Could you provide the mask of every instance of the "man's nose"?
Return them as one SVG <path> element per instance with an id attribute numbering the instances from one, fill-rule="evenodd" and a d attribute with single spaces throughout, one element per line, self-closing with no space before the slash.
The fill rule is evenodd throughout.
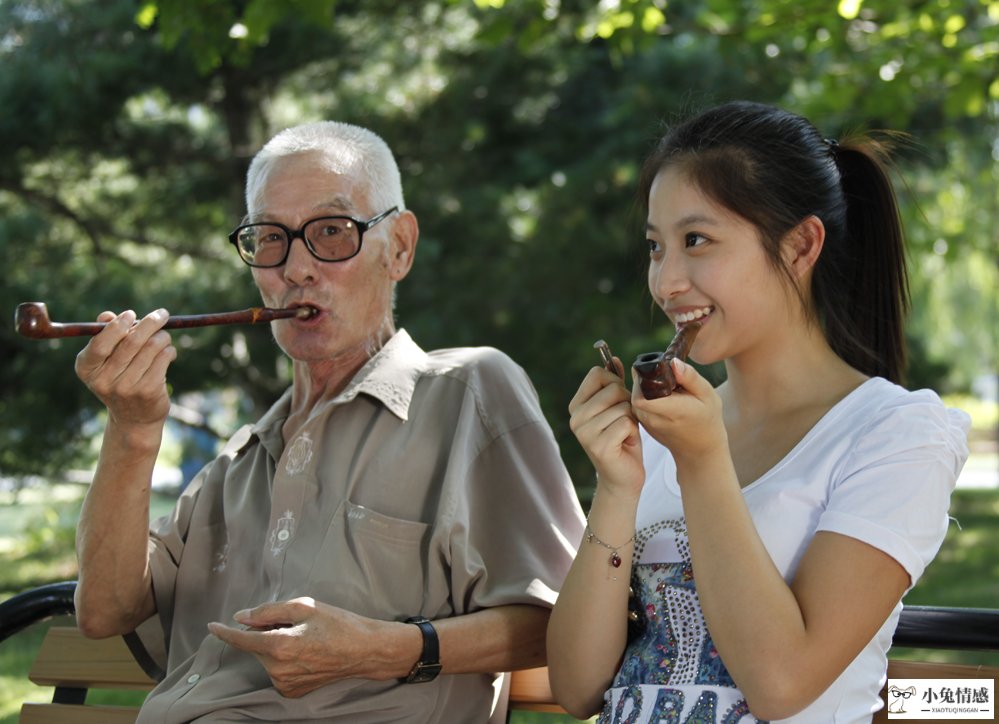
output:
<path id="1" fill-rule="evenodd" d="M 304 236 L 301 232 L 293 232 L 289 238 L 289 250 L 284 266 L 284 276 L 289 282 L 300 283 L 315 276 L 315 265 L 317 261 L 308 248 Z M 302 242 L 296 244 L 296 240 Z"/>

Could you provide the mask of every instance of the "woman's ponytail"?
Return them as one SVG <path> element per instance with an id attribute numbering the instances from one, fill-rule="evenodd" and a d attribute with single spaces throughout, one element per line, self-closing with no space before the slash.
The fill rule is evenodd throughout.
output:
<path id="1" fill-rule="evenodd" d="M 826 335 L 831 347 L 848 363 L 867 374 L 901 383 L 905 367 L 904 320 L 909 308 L 909 296 L 904 237 L 897 201 L 889 173 L 886 148 L 873 138 L 861 138 L 830 144 L 841 178 L 841 185 L 846 205 L 846 229 L 838 249 L 827 249 L 816 269 L 813 290 L 819 316 L 823 319 Z"/>

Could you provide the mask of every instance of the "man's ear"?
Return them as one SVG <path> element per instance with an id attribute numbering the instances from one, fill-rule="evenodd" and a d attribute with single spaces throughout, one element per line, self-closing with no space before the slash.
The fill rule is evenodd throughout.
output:
<path id="1" fill-rule="evenodd" d="M 823 223 L 818 217 L 813 215 L 805 218 L 799 224 L 786 234 L 782 242 L 782 252 L 788 268 L 796 278 L 800 279 L 814 268 L 824 246 L 825 230 Z"/>
<path id="2" fill-rule="evenodd" d="M 391 279 L 397 282 L 406 277 L 411 269 L 419 236 L 419 229 L 416 217 L 410 210 L 403 210 L 394 222 L 390 244 L 389 270 Z"/>

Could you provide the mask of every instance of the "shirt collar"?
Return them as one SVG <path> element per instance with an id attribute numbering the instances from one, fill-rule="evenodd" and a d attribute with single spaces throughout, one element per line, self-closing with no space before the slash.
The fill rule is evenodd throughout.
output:
<path id="1" fill-rule="evenodd" d="M 349 401 L 362 393 L 375 397 L 390 411 L 404 422 L 408 420 L 408 412 L 418 379 L 427 367 L 428 356 L 412 339 L 404 329 L 400 329 L 358 372 L 344 390 L 332 400 L 332 404 L 341 404 Z"/>
<path id="2" fill-rule="evenodd" d="M 403 422 L 408 421 L 408 412 L 418 379 L 427 367 L 428 356 L 415 342 L 404 329 L 400 329 L 386 343 L 355 375 L 344 390 L 326 404 L 345 404 L 363 393 L 378 399 L 385 407 Z M 262 441 L 273 435 L 280 437 L 281 426 L 289 414 L 291 399 L 290 387 L 251 429 Z"/>

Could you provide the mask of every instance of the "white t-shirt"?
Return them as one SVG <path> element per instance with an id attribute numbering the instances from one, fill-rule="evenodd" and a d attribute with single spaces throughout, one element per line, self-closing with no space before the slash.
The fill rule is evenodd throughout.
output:
<path id="1" fill-rule="evenodd" d="M 910 392 L 881 378 L 871 378 L 834 406 L 776 466 L 742 490 L 754 523 L 775 565 L 789 583 L 815 531 L 831 531 L 861 540 L 887 553 L 904 566 L 914 584 L 940 548 L 947 528 L 949 497 L 968 453 L 966 441 L 970 420 L 965 413 L 945 407 L 935 393 L 925 390 Z M 647 618 L 645 633 L 630 644 L 609 692 L 599 722 L 756 723 L 718 655 L 704 621 L 693 579 L 690 554 L 674 462 L 668 450 L 641 430 L 647 479 L 640 499 L 632 581 Z M 833 684 L 813 704 L 786 722 L 868 722 L 882 704 L 878 694 L 885 681 L 887 654 L 902 606 L 900 602 L 882 628 Z"/>

